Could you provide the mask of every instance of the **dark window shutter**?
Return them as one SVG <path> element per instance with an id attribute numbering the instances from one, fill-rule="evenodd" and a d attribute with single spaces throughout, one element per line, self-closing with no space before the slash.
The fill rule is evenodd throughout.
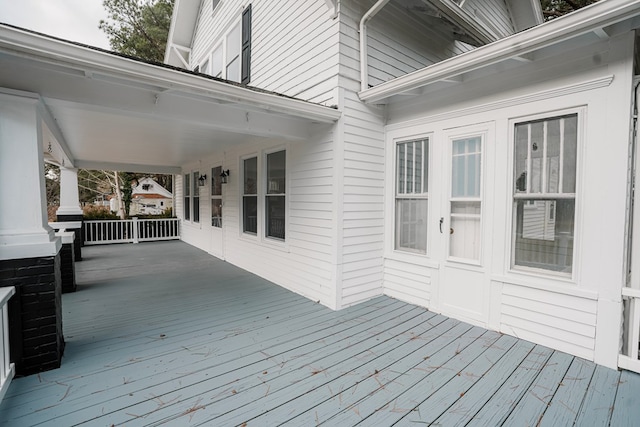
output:
<path id="1" fill-rule="evenodd" d="M 242 14 L 242 33 L 241 68 L 241 84 L 249 84 L 251 75 L 251 68 L 250 64 L 251 60 L 251 23 L 252 7 L 250 3 Z"/>

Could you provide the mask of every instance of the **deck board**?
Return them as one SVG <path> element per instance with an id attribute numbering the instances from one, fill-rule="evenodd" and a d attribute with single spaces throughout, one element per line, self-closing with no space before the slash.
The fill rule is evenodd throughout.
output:
<path id="1" fill-rule="evenodd" d="M 180 242 L 84 247 L 83 261 L 77 264 L 78 292 L 63 295 L 63 325 L 67 345 L 61 369 L 14 380 L 0 406 L 0 425 L 15 426 L 56 425 L 115 425 L 138 426 L 167 425 L 325 425 L 330 426 L 369 425 L 487 425 L 572 425 L 637 425 L 640 418 L 640 375 L 627 372 L 622 373 L 534 344 L 463 323 L 387 297 L 379 297 L 337 313 Z"/>

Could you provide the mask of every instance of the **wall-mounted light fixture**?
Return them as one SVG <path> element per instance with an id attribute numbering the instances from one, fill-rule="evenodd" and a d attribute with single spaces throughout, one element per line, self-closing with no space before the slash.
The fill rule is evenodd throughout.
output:
<path id="1" fill-rule="evenodd" d="M 227 184 L 230 173 L 229 169 L 228 169 L 225 171 L 224 169 L 220 175 L 222 185 L 223 184 Z"/>
<path id="2" fill-rule="evenodd" d="M 200 177 L 198 179 L 198 185 L 201 187 L 206 185 L 206 174 L 202 174 L 204 175 L 200 175 Z"/>

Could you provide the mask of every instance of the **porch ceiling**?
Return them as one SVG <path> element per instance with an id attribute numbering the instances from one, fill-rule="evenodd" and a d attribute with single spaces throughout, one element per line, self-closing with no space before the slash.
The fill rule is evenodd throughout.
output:
<path id="1" fill-rule="evenodd" d="M 181 165 L 225 149 L 233 144 L 258 143 L 273 140 L 305 140 L 316 125 L 331 123 L 340 116 L 340 112 L 332 108 L 253 89 L 160 65 L 145 63 L 97 49 L 68 42 L 6 25 L 0 23 L 0 92 L 39 96 L 45 112 L 49 112 L 52 119 L 49 127 L 54 127 L 50 135 L 66 151 L 73 167 L 176 173 Z"/>

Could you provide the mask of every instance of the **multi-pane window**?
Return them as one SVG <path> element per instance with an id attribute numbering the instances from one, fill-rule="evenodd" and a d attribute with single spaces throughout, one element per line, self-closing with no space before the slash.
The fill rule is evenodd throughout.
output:
<path id="1" fill-rule="evenodd" d="M 222 78 L 224 60 L 223 59 L 223 51 L 222 44 L 219 44 L 217 48 L 216 47 L 212 53 L 211 60 L 211 75 L 215 77 Z"/>
<path id="2" fill-rule="evenodd" d="M 236 82 L 240 82 L 241 62 L 241 50 L 242 46 L 241 33 L 241 22 L 238 22 L 232 29 L 226 38 L 226 79 Z"/>
<path id="3" fill-rule="evenodd" d="M 471 137 L 452 140 L 452 157 L 450 207 L 449 253 L 451 257 L 475 260 L 480 260 L 481 225 L 482 141 L 482 136 Z"/>
<path id="4" fill-rule="evenodd" d="M 211 224 L 213 227 L 222 228 L 222 188 L 221 181 L 222 167 L 218 166 L 211 169 Z"/>
<path id="5" fill-rule="evenodd" d="M 396 143 L 396 174 L 395 219 L 395 249 L 426 254 L 427 232 L 428 186 L 428 164 L 429 160 L 428 147 L 429 139 L 421 139 L 411 141 Z"/>
<path id="6" fill-rule="evenodd" d="M 194 71 L 211 75 L 215 77 L 224 79 L 244 84 L 248 84 L 251 79 L 251 47 L 252 25 L 252 7 L 250 3 L 243 11 L 241 15 L 229 31 L 221 35 L 218 43 L 207 57 L 199 65 L 194 68 Z M 219 1 L 214 1 L 213 6 L 214 14 L 220 2 Z"/>
<path id="7" fill-rule="evenodd" d="M 189 221 L 190 219 L 190 207 L 191 203 L 190 192 L 191 188 L 190 183 L 190 174 L 188 173 L 184 175 L 184 203 L 183 207 L 184 213 L 184 220 Z"/>
<path id="8" fill-rule="evenodd" d="M 242 197 L 243 233 L 257 234 L 257 179 L 258 175 L 257 170 L 257 157 L 252 157 L 244 160 L 243 163 L 243 190 Z"/>
<path id="9" fill-rule="evenodd" d="M 195 171 L 192 175 L 193 176 L 192 183 L 192 192 L 193 222 L 198 223 L 199 221 L 199 215 L 200 211 L 199 204 L 199 189 L 198 184 L 199 172 Z"/>
<path id="10" fill-rule="evenodd" d="M 515 124 L 514 211 L 514 228 L 513 265 L 537 268 L 567 273 L 572 273 L 575 217 L 576 180 L 578 134 L 578 114 L 572 114 L 539 120 Z"/>
<path id="11" fill-rule="evenodd" d="M 285 227 L 286 183 L 286 153 L 285 150 L 267 154 L 266 159 L 266 180 L 265 203 L 265 215 L 266 237 L 270 237 L 280 239 L 285 239 Z"/>

